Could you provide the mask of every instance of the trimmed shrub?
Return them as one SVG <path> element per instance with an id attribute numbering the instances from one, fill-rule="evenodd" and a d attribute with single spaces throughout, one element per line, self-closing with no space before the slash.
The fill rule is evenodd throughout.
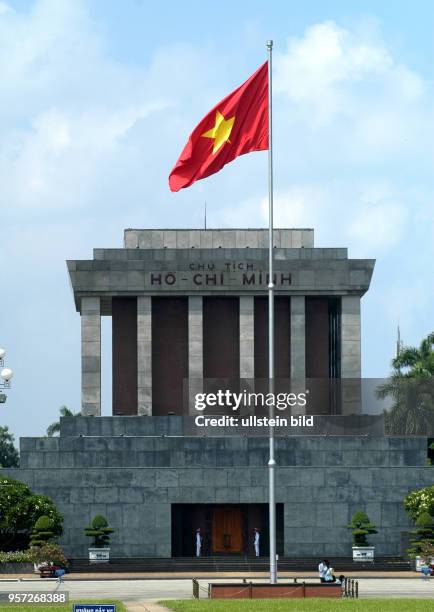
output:
<path id="1" fill-rule="evenodd" d="M 84 531 L 86 536 L 93 538 L 92 546 L 98 548 L 102 548 L 108 546 L 110 542 L 110 534 L 114 532 L 115 530 L 109 527 L 106 519 L 101 515 L 96 515 L 89 526 L 86 527 Z"/>
<path id="2" fill-rule="evenodd" d="M 352 531 L 353 538 L 353 542 L 354 546 L 369 546 L 368 539 L 369 535 L 377 533 L 376 526 L 371 523 L 367 514 L 363 511 L 357 511 L 353 516 L 351 521 L 346 527 Z"/>
<path id="3" fill-rule="evenodd" d="M 429 513 L 425 512 L 418 517 L 415 523 L 415 528 L 412 532 L 412 536 L 410 539 L 410 543 L 411 547 L 407 551 L 410 556 L 419 556 L 417 555 L 425 556 L 430 550 L 434 550 L 434 518 Z"/>
<path id="4" fill-rule="evenodd" d="M 30 540 L 30 547 L 40 546 L 46 543 L 54 538 L 55 534 L 53 530 L 54 526 L 53 520 L 49 517 L 44 515 L 39 517 L 34 526 L 32 532 Z"/>

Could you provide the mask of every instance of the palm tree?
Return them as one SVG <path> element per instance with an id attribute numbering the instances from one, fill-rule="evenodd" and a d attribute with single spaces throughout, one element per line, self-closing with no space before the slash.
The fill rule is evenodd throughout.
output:
<path id="1" fill-rule="evenodd" d="M 60 432 L 60 419 L 48 426 L 47 430 L 47 436 L 52 437 L 56 434 Z M 81 413 L 74 413 L 66 406 L 64 405 L 59 408 L 60 417 L 79 416 Z"/>
<path id="2" fill-rule="evenodd" d="M 386 433 L 397 435 L 403 434 L 424 435 L 434 435 L 434 331 L 422 340 L 419 347 L 403 347 L 392 361 L 393 372 L 390 378 L 377 389 L 377 396 L 382 399 L 389 397 L 394 401 L 391 408 L 385 411 L 385 419 Z"/>

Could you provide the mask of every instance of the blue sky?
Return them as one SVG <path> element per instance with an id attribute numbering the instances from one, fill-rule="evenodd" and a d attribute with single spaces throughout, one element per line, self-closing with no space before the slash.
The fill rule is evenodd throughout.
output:
<path id="1" fill-rule="evenodd" d="M 167 189 L 167 176 L 193 127 L 217 101 L 242 82 L 265 60 L 265 39 L 274 38 L 275 170 L 276 220 L 279 225 L 315 227 L 317 246 L 348 246 L 350 256 L 378 259 L 370 292 L 363 299 L 363 375 L 376 378 L 388 373 L 399 321 L 405 343 L 414 344 L 433 329 L 433 131 L 434 5 L 430 2 L 308 1 L 302 2 L 164 2 L 84 0 L 47 0 L 15 2 L 0 2 L 0 241 L 1 249 L 0 306 L 0 344 L 8 350 L 7 363 L 16 373 L 7 403 L 0 408 L 0 424 L 8 424 L 16 435 L 41 435 L 64 403 L 78 411 L 80 400 L 80 323 L 67 278 L 65 259 L 91 258 L 93 247 L 120 247 L 124 227 L 201 226 L 205 199 L 210 225 L 218 227 L 266 225 L 266 154 L 260 153 L 242 157 L 218 174 L 174 195 Z M 110 319 L 103 319 L 103 413 L 110 413 Z"/>

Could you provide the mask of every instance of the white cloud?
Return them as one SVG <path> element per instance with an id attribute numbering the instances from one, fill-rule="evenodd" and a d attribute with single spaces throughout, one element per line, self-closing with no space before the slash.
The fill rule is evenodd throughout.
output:
<path id="1" fill-rule="evenodd" d="M 308 27 L 302 39 L 290 38 L 288 42 L 288 49 L 286 53 L 277 55 L 276 64 L 276 71 L 277 91 L 284 91 L 290 99 L 308 102 L 317 101 L 317 97 L 328 93 L 338 84 L 347 81 L 358 81 L 366 75 L 382 74 L 394 63 L 386 49 L 359 40 L 350 32 L 337 26 L 334 22 L 325 22 Z"/>
<path id="2" fill-rule="evenodd" d="M 275 138 L 278 143 L 276 154 L 276 217 L 291 225 L 296 221 L 304 225 L 315 226 L 318 245 L 348 244 L 351 252 L 361 256 L 392 256 L 393 249 L 404 239 L 412 241 L 412 233 L 420 230 L 414 221 L 424 219 L 424 230 L 433 233 L 433 219 L 427 214 L 431 206 L 427 192 L 432 193 L 432 180 L 427 172 L 434 160 L 434 114 L 432 108 L 432 84 L 422 75 L 400 61 L 382 38 L 378 27 L 363 24 L 346 29 L 330 21 L 309 26 L 301 36 L 289 38 L 285 52 L 275 54 Z"/>
<path id="3" fill-rule="evenodd" d="M 86 2 L 65 0 L 38 0 L 26 11 L 0 14 L 0 79 L 2 86 L 0 105 L 0 181 L 2 185 L 2 200 L 9 202 L 9 214 L 25 209 L 62 215 L 67 211 L 87 209 L 90 214 L 99 214 L 101 208 L 113 207 L 115 193 L 121 198 L 120 192 L 124 191 L 127 201 L 122 202 L 124 209 L 133 206 L 150 191 L 166 191 L 167 175 L 176 158 L 171 156 L 168 142 L 184 131 L 183 122 L 190 126 L 189 113 L 195 113 L 191 103 L 192 81 L 198 82 L 198 76 L 206 73 L 207 56 L 187 45 L 157 50 L 146 66 L 121 63 L 110 57 L 103 34 L 87 13 Z M 116 190 L 107 198 L 108 185 Z M 155 182 L 156 167 L 162 178 Z M 200 92 L 194 100 L 202 100 Z"/>
<path id="4" fill-rule="evenodd" d="M 385 155 L 394 158 L 425 151 L 432 157 L 433 114 L 429 91 L 431 87 L 417 72 L 395 59 L 378 32 L 367 29 L 345 29 L 329 21 L 308 27 L 302 37 L 289 39 L 286 52 L 276 54 L 275 90 L 278 95 L 283 96 L 286 107 L 286 116 L 295 118 L 290 124 L 304 122 L 306 131 L 313 131 L 320 140 L 323 134 L 328 139 L 332 133 L 350 158 L 359 163 L 370 155 L 379 159 Z M 344 157 L 342 150 L 337 153 Z"/>
<path id="5" fill-rule="evenodd" d="M 131 154 L 124 145 L 124 140 L 137 123 L 166 108 L 162 101 L 117 109 L 91 109 L 87 112 L 73 112 L 53 108 L 39 114 L 25 133 L 16 133 L 13 137 L 17 145 L 15 154 L 12 158 L 5 156 L 0 160 L 0 175 L 3 186 L 3 194 L 18 207 L 31 207 L 39 210 L 79 208 L 86 204 L 95 194 L 94 186 L 105 163 L 124 152 L 127 157 Z"/>
<path id="6" fill-rule="evenodd" d="M 0 16 L 13 11 L 12 7 L 9 6 L 6 2 L 0 1 Z"/>

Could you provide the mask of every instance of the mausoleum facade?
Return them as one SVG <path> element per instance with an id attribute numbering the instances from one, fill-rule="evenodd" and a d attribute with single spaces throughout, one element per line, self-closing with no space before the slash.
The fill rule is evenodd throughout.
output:
<path id="1" fill-rule="evenodd" d="M 204 535 L 204 555 L 253 555 L 253 527 L 262 531 L 262 555 L 268 552 L 268 441 L 265 435 L 192 434 L 195 408 L 192 398 L 211 381 L 256 381 L 268 378 L 268 310 L 267 293 L 268 231 L 259 229 L 197 230 L 126 229 L 123 248 L 95 248 L 92 259 L 68 261 L 68 271 L 81 324 L 82 416 L 62 418 L 59 438 L 21 438 L 21 469 L 3 471 L 52 498 L 66 519 L 61 543 L 71 557 L 86 557 L 88 543 L 82 531 L 95 514 L 103 514 L 115 530 L 112 540 L 112 556 L 156 557 L 193 556 L 193 533 L 199 527 Z M 403 535 L 410 528 L 401 503 L 408 490 L 432 484 L 432 468 L 426 466 L 426 438 L 387 437 L 379 435 L 281 435 L 278 431 L 276 487 L 278 552 L 287 557 L 351 556 L 351 535 L 346 527 L 354 511 L 364 509 L 380 532 L 374 537 L 377 555 L 401 555 Z M 354 381 L 361 379 L 361 299 L 369 288 L 375 260 L 349 258 L 346 248 L 315 248 L 312 229 L 276 229 L 274 235 L 275 287 L 276 379 Z M 101 316 L 112 317 L 112 416 L 101 416 Z M 325 417 L 356 412 L 357 392 L 350 402 L 322 401 L 318 412 Z"/>

